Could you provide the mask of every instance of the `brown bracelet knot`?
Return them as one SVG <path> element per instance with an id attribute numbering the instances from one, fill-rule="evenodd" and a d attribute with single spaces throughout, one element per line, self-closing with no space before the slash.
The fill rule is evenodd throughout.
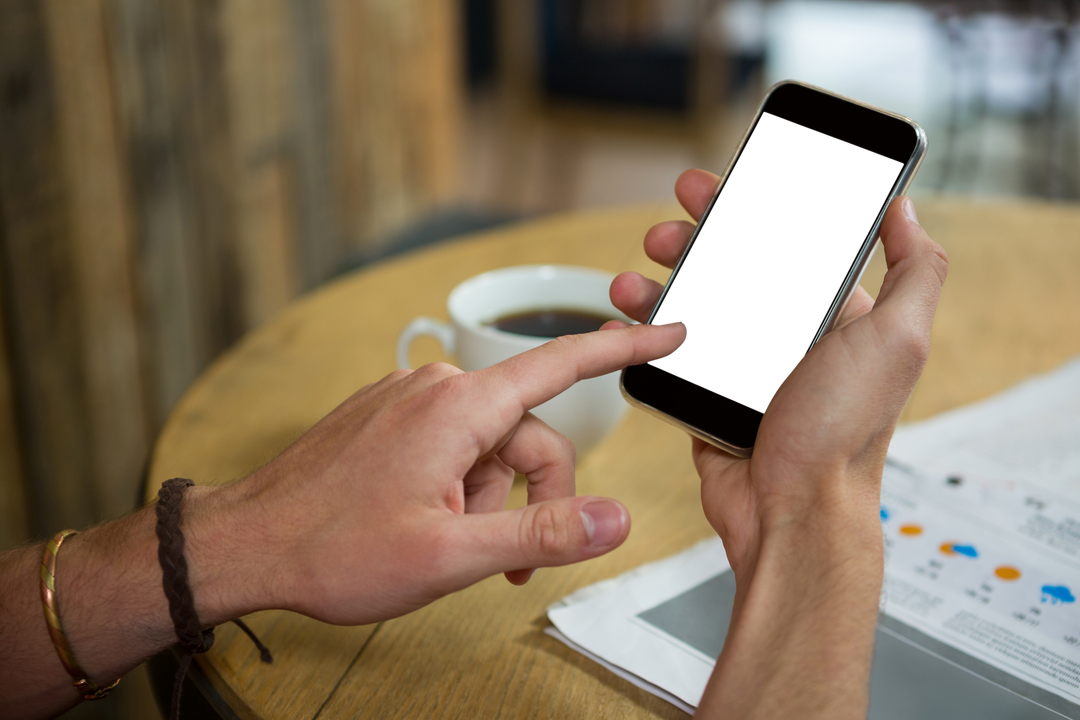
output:
<path id="1" fill-rule="evenodd" d="M 170 616 L 181 645 L 186 652 L 180 663 L 174 684 L 170 717 L 176 720 L 179 716 L 179 701 L 184 677 L 194 655 L 206 652 L 212 647 L 215 638 L 213 629 L 203 629 L 196 612 L 193 595 L 188 580 L 188 569 L 184 554 L 184 539 L 181 529 L 181 505 L 185 490 L 195 484 L 190 479 L 174 478 L 164 482 L 158 494 L 158 500 L 155 509 L 157 519 L 156 534 L 159 540 L 158 556 L 163 575 L 163 589 L 168 600 Z M 236 619 L 235 623 L 245 632 L 258 648 L 262 662 L 272 663 L 272 655 L 242 620 Z"/>
<path id="2" fill-rule="evenodd" d="M 184 538 L 180 528 L 182 499 L 185 490 L 194 484 L 190 479 L 176 478 L 166 481 L 160 489 L 155 510 L 157 518 L 156 534 L 159 540 L 158 558 L 163 572 L 163 588 L 169 603 L 170 615 L 181 646 L 190 653 L 199 654 L 208 651 L 214 642 L 213 630 L 203 630 L 195 611 L 193 595 L 188 582 L 188 569 L 184 554 Z"/>

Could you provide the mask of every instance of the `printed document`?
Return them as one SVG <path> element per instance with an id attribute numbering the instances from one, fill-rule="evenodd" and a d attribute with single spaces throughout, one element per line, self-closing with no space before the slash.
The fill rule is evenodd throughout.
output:
<path id="1" fill-rule="evenodd" d="M 885 543 L 886 567 L 871 693 L 871 717 L 894 717 L 875 697 L 904 691 L 892 662 L 938 668 L 918 687 L 907 688 L 908 693 L 938 694 L 934 708 L 943 709 L 957 692 L 969 692 L 962 705 L 969 712 L 977 702 L 987 703 L 980 717 L 1080 717 L 1080 449 L 1080 360 L 987 400 L 897 430 L 884 474 L 880 515 Z M 673 557 L 579 591 L 549 609 L 550 633 L 640 686 L 691 712 L 699 701 L 726 634 L 735 587 L 720 540 L 711 539 Z"/>

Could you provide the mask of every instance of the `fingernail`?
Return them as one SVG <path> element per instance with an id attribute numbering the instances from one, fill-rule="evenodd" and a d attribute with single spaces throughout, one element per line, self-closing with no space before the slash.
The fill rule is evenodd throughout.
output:
<path id="1" fill-rule="evenodd" d="M 622 534 L 625 521 L 623 508 L 619 504 L 609 501 L 593 501 L 585 504 L 581 509 L 582 519 L 591 547 L 603 547 L 613 544 Z"/>
<path id="2" fill-rule="evenodd" d="M 663 363 L 666 359 L 670 359 L 682 352 L 686 345 L 690 340 L 690 324 L 683 320 L 667 320 L 651 324 L 655 325 L 680 325 L 686 327 L 686 338 L 683 342 L 672 354 L 659 357 L 650 362 L 654 365 L 658 363 Z"/>
<path id="3" fill-rule="evenodd" d="M 919 225 L 919 222 L 914 205 L 910 198 L 904 197 L 902 204 L 902 208 L 905 215 L 909 220 Z"/>

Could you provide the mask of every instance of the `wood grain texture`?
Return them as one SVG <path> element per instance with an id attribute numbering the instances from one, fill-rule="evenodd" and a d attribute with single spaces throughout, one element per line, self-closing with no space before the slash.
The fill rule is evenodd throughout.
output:
<path id="1" fill-rule="evenodd" d="M 289 27 L 290 14 L 285 0 L 237 0 L 223 5 L 221 21 L 225 52 L 222 68 L 229 95 L 229 142 L 234 176 L 237 279 L 241 284 L 242 319 L 244 328 L 256 327 L 282 309 L 299 291 L 295 213 L 292 134 L 294 42 Z"/>
<path id="2" fill-rule="evenodd" d="M 545 605 L 580 587 L 678 551 L 711 533 L 702 513 L 687 439 L 679 431 L 634 411 L 614 433 L 578 465 L 578 492 L 613 495 L 628 504 L 635 528 L 623 548 L 587 564 L 541 571 L 522 589 L 495 577 L 410 615 L 372 628 L 337 629 L 285 613 L 267 613 L 254 619 L 275 652 L 296 652 L 280 667 L 259 667 L 246 640 L 232 636 L 197 661 L 244 717 L 529 718 L 675 718 L 682 714 L 543 635 Z M 299 301 L 219 360 L 183 399 L 162 433 L 151 465 L 151 495 L 168 476 L 187 475 L 212 484 L 243 476 L 269 459 L 355 389 L 394 370 L 393 343 L 404 324 L 417 315 L 445 316 L 445 297 L 457 283 L 477 273 L 506 265 L 549 262 L 574 263 L 616 271 L 636 269 L 662 280 L 665 273 L 651 266 L 640 251 L 640 239 L 651 223 L 683 215 L 677 208 L 664 206 L 560 216 L 496 231 L 397 259 L 332 284 Z M 908 419 L 920 418 L 993 394 L 1031 374 L 1048 370 L 1080 352 L 1080 287 L 1071 276 L 1080 264 L 1080 207 L 1036 203 L 973 204 L 928 199 L 918 205 L 925 228 L 949 251 L 953 266 L 940 304 L 929 364 L 904 415 Z M 285 667 L 303 676 L 286 699 L 271 681 Z M 879 253 L 862 283 L 873 292 L 879 285 L 885 266 Z M 440 358 L 433 346 L 418 347 L 419 361 Z M 513 490 L 511 504 L 525 502 L 520 485 Z"/>
<path id="3" fill-rule="evenodd" d="M 170 41 L 176 48 L 178 71 L 182 73 L 184 95 L 178 108 L 183 148 L 189 155 L 189 189 L 195 201 L 194 234 L 200 246 L 201 271 L 206 279 L 201 288 L 209 296 L 206 330 L 213 333 L 213 353 L 219 352 L 248 329 L 244 320 L 245 294 L 259 279 L 242 276 L 238 245 L 237 208 L 240 187 L 235 158 L 232 131 L 233 106 L 227 68 L 229 38 L 224 15 L 228 5 L 218 0 L 170 0 L 163 5 L 167 8 L 169 25 L 176 30 Z"/>
<path id="4" fill-rule="evenodd" d="M 86 0 L 0 0 L 0 251 L 9 383 L 2 440 L 7 446 L 21 438 L 25 483 L 5 479 L 5 503 L 22 503 L 15 490 L 26 485 L 36 534 L 47 534 L 61 525 L 79 527 L 128 510 L 151 438 L 183 391 L 212 359 L 249 329 L 277 315 L 297 293 L 334 275 L 350 254 L 444 203 L 456 193 L 461 94 L 456 6 L 434 0 L 397 3 L 333 0 Z M 5 454 L 3 476 L 15 478 L 15 453 Z"/>
<path id="5" fill-rule="evenodd" d="M 36 0 L 6 0 L 0 3 L 0 242 L 8 336 L 25 470 L 33 534 L 44 535 L 65 526 L 83 526 L 97 519 L 88 413 L 79 358 L 82 344 L 75 271 L 71 262 L 71 225 L 55 95 L 57 90 L 50 64 L 44 5 Z"/>
<path id="6" fill-rule="evenodd" d="M 1075 274 L 1080 265 L 1080 212 L 1074 204 L 1031 201 L 971 204 L 958 209 L 947 203 L 924 203 L 918 208 L 923 224 L 950 255 L 950 276 L 944 288 L 933 332 L 931 354 L 924 375 L 902 419 L 916 420 L 992 395 L 1034 374 L 1049 371 L 1080 352 L 1080 287 Z"/>
<path id="7" fill-rule="evenodd" d="M 19 447 L 11 368 L 6 345 L 2 340 L 7 337 L 4 318 L 2 277 L 0 277 L 0 547 L 12 546 L 29 538 L 29 527 L 21 452 Z"/>
<path id="8" fill-rule="evenodd" d="M 83 373 L 88 437 L 91 449 L 92 489 L 96 496 L 94 507 L 100 517 L 115 517 L 129 510 L 145 464 L 150 441 L 139 342 L 139 319 L 134 286 L 135 274 L 126 169 L 119 148 L 119 130 L 112 100 L 114 93 L 102 0 L 89 0 L 73 4 L 60 0 L 44 1 L 50 60 L 56 89 L 57 122 L 71 231 L 67 239 L 73 282 L 67 290 L 77 304 L 80 342 L 79 352 L 68 360 Z"/>
<path id="9" fill-rule="evenodd" d="M 408 220 L 449 202 L 457 193 L 462 107 L 458 13 L 455 5 L 437 0 L 402 3 L 326 0 L 331 57 L 333 131 L 339 146 L 336 167 L 344 232 L 348 245 L 355 249 L 372 248 L 372 244 L 401 229 Z"/>
<path id="10" fill-rule="evenodd" d="M 345 199 L 340 192 L 335 157 L 341 146 L 341 139 L 351 136 L 346 127 L 343 133 L 335 132 L 333 115 L 334 93 L 330 40 L 333 35 L 325 0 L 287 0 L 295 61 L 292 69 L 293 103 L 292 113 L 293 123 L 292 146 L 295 151 L 294 173 L 296 178 L 297 224 L 302 241 L 298 249 L 302 288 L 310 289 L 337 273 L 348 250 L 344 236 L 341 202 Z M 373 56 L 368 62 L 379 62 Z"/>
<path id="11" fill-rule="evenodd" d="M 231 309 L 214 310 L 222 304 L 214 266 L 208 259 L 209 249 L 200 234 L 197 148 L 201 147 L 192 114 L 196 111 L 195 64 L 188 56 L 192 48 L 190 18 L 174 3 L 148 3 L 141 0 L 110 0 L 107 12 L 117 113 L 123 132 L 122 154 L 127 161 L 132 212 L 133 242 L 141 310 L 140 342 L 146 365 L 148 406 L 154 427 L 158 427 L 181 394 L 228 341 L 227 328 L 236 324 Z"/>
<path id="12" fill-rule="evenodd" d="M 253 644 L 233 623 L 215 629 L 214 662 L 201 665 L 209 681 L 227 703 L 245 720 L 270 717 L 308 720 L 316 714 L 318 707 L 312 707 L 312 689 L 336 683 L 351 667 L 378 626 L 338 627 L 327 625 L 305 617 L 282 611 L 256 613 L 244 620 L 273 653 L 274 663 L 263 664 Z"/>
<path id="13" fill-rule="evenodd" d="M 142 336 L 148 363 L 154 419 L 159 421 L 202 367 L 246 330 L 272 317 L 301 289 L 313 287 L 336 273 L 349 254 L 454 196 L 461 106 L 456 25 L 452 7 L 440 2 L 388 3 L 286 0 L 183 1 L 106 0 L 113 48 L 115 91 L 130 167 L 139 285 L 145 310 Z"/>

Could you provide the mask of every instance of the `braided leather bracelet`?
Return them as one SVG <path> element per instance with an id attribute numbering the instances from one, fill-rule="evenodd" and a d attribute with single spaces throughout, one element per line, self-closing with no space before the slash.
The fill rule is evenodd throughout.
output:
<path id="1" fill-rule="evenodd" d="M 158 501 L 155 508 L 157 518 L 156 533 L 159 540 L 158 558 L 163 572 L 163 588 L 169 604 L 170 616 L 181 645 L 186 652 L 181 660 L 174 682 L 170 718 L 175 720 L 179 719 L 179 702 L 184 678 L 194 655 L 206 652 L 214 643 L 214 633 L 212 629 L 203 630 L 195 610 L 193 594 L 188 583 L 188 570 L 184 554 L 184 538 L 180 527 L 181 517 L 181 504 L 185 490 L 195 484 L 190 479 L 174 478 L 164 482 L 158 494 Z M 262 663 L 272 663 L 272 655 L 242 620 L 236 619 L 234 623 L 253 641 L 259 650 Z"/>
<path id="2" fill-rule="evenodd" d="M 74 530 L 66 530 L 57 534 L 46 544 L 39 573 L 41 584 L 40 588 L 45 617 L 50 637 L 61 662 L 68 673 L 73 679 L 75 687 L 85 700 L 95 700 L 103 698 L 120 682 L 119 678 L 109 686 L 99 687 L 92 681 L 78 663 L 63 630 L 56 587 L 56 561 L 59 548 L 65 539 L 78 533 Z"/>

